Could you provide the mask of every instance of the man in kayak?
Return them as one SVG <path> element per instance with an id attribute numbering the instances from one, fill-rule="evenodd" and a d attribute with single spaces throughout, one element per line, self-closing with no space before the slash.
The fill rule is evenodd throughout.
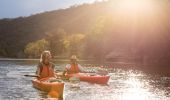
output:
<path id="1" fill-rule="evenodd" d="M 38 76 L 39 79 L 44 78 L 51 77 L 55 77 L 55 74 L 54 69 L 55 65 L 54 64 L 50 62 L 51 58 L 52 58 L 51 55 L 50 51 L 44 51 L 41 55 L 40 61 L 37 67 L 36 73 L 39 77 Z"/>
<path id="2" fill-rule="evenodd" d="M 71 74 L 75 73 L 84 72 L 84 71 L 81 65 L 79 63 L 78 65 L 77 58 L 75 55 L 72 55 L 70 59 L 70 64 L 67 64 L 63 73 L 63 76 L 65 76 L 65 73 Z"/>

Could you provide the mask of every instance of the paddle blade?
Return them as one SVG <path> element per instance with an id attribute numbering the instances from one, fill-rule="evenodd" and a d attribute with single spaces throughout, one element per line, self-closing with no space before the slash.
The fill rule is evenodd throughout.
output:
<path id="1" fill-rule="evenodd" d="M 96 74 L 101 75 L 108 75 L 108 71 L 102 70 L 97 70 Z"/>

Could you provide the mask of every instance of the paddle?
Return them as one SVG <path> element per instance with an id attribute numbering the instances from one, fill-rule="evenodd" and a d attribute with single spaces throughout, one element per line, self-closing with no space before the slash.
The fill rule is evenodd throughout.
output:
<path id="1" fill-rule="evenodd" d="M 59 72 L 55 74 L 57 76 L 61 78 L 62 80 L 71 82 L 72 83 L 79 83 L 80 81 L 81 80 L 77 77 L 73 77 L 75 76 L 69 78 L 64 76 L 63 77 L 63 72 Z"/>
<path id="2" fill-rule="evenodd" d="M 100 69 L 99 69 L 95 71 L 85 71 L 82 73 L 89 73 L 91 75 L 89 76 L 102 75 L 103 76 L 108 75 L 108 71 Z"/>
<path id="3" fill-rule="evenodd" d="M 108 75 L 108 71 L 99 69 L 99 70 L 96 71 L 98 72 L 94 72 L 99 75 L 104 75 L 102 76 L 107 75 Z"/>
<path id="4" fill-rule="evenodd" d="M 61 82 L 63 81 L 59 80 L 61 78 L 55 78 L 53 79 L 49 79 L 49 82 Z M 28 77 L 35 77 L 39 78 L 39 76 L 37 75 L 29 75 L 27 74 L 23 76 Z"/>
<path id="5" fill-rule="evenodd" d="M 35 77 L 39 78 L 39 76 L 37 75 L 27 75 L 27 74 L 23 76 L 28 77 Z"/>

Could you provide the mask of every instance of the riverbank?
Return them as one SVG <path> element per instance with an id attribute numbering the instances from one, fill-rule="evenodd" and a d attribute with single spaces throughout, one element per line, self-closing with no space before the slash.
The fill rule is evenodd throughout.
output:
<path id="1" fill-rule="evenodd" d="M 36 59 L 22 58 L 0 58 L 0 61 L 39 61 L 41 59 Z M 54 61 L 71 61 L 68 59 L 63 59 L 57 58 L 59 59 L 51 59 Z M 78 60 L 81 61 L 93 61 L 91 60 L 87 60 L 83 59 L 85 60 Z"/>
<path id="2" fill-rule="evenodd" d="M 109 68 L 113 69 L 116 68 L 127 70 L 132 70 L 130 69 L 137 70 L 144 71 L 144 72 L 152 74 L 158 74 L 166 76 L 170 76 L 170 66 L 167 64 L 143 64 L 139 63 L 125 62 L 108 62 L 100 63 L 96 61 L 91 59 L 92 60 L 81 59 L 83 60 L 79 60 L 79 62 L 82 66 L 87 67 L 94 67 Z M 21 61 L 27 62 L 27 61 L 31 63 L 33 62 L 38 63 L 39 59 L 22 59 L 6 58 L 0 58 L 0 61 L 19 61 L 23 62 Z M 69 63 L 69 59 L 63 59 L 57 58 L 59 59 L 53 59 L 53 62 L 57 64 L 64 63 Z"/>

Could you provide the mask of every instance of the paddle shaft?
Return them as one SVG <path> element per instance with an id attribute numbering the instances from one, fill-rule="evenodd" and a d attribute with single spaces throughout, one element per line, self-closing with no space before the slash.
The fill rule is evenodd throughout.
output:
<path id="1" fill-rule="evenodd" d="M 25 75 L 23 76 L 30 77 L 37 77 L 38 78 L 40 76 L 36 75 Z"/>

